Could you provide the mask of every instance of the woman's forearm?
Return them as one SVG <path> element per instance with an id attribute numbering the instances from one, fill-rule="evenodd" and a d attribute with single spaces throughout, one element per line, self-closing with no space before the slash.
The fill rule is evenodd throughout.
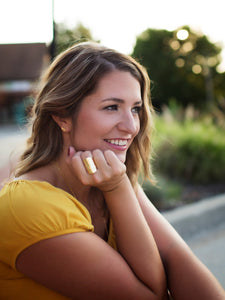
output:
<path id="1" fill-rule="evenodd" d="M 185 243 L 182 244 L 178 244 L 172 248 L 168 253 L 166 260 L 166 268 L 168 276 L 168 285 L 174 300 L 179 299 L 187 300 L 191 299 L 196 300 L 200 299 L 215 300 L 225 300 L 225 293 L 223 289 L 219 283 L 209 270 L 202 264 Z M 179 278 L 179 285 L 177 279 L 177 278 Z"/>
<path id="2" fill-rule="evenodd" d="M 152 232 L 163 261 L 168 280 L 168 287 L 174 300 L 190 300 L 188 299 L 197 300 L 201 299 L 214 300 L 221 300 L 225 299 L 225 292 L 216 279 L 211 273 L 199 260 L 192 252 L 184 241 L 174 229 L 155 208 L 147 198 L 142 189 L 139 189 L 138 194 L 139 202 L 146 220 Z"/>
<path id="3" fill-rule="evenodd" d="M 161 295 L 165 294 L 166 288 L 166 280 L 163 266 L 157 247 L 150 229 L 144 217 L 132 187 L 128 178 L 126 177 L 124 181 L 120 184 L 118 188 L 110 192 L 105 192 L 104 195 L 112 218 L 115 231 L 118 250 L 128 263 L 133 271 L 139 279 L 143 282 L 157 295 Z"/>

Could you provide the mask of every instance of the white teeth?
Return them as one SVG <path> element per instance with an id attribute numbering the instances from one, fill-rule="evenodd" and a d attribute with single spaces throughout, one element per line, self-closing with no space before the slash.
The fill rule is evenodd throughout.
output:
<path id="1" fill-rule="evenodd" d="M 125 146 L 127 144 L 127 140 L 106 140 L 112 144 L 113 144 L 121 146 Z"/>
<path id="2" fill-rule="evenodd" d="M 124 140 L 120 140 L 119 143 L 120 146 L 125 146 L 127 143 L 128 142 Z"/>

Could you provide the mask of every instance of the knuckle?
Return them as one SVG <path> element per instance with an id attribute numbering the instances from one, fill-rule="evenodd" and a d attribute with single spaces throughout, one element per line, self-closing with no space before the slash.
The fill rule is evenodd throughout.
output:
<path id="1" fill-rule="evenodd" d="M 97 155 L 97 157 L 100 153 L 101 155 L 101 150 L 97 149 L 96 149 L 92 151 L 93 155 Z"/>
<path id="2" fill-rule="evenodd" d="M 123 175 L 126 171 L 126 167 L 125 164 L 121 163 L 117 165 L 114 167 L 114 174 L 118 176 L 119 176 Z"/>
<path id="3" fill-rule="evenodd" d="M 79 152 L 76 152 L 72 158 L 72 159 L 76 157 L 81 157 L 82 152 L 81 151 L 77 151 Z"/>
<path id="4" fill-rule="evenodd" d="M 89 185 L 90 185 L 90 181 L 88 180 L 87 176 L 81 176 L 80 179 L 81 183 L 86 186 Z"/>
<path id="5" fill-rule="evenodd" d="M 95 176 L 94 179 L 95 185 L 97 185 L 97 186 L 101 184 L 102 184 L 102 178 L 99 176 Z"/>
<path id="6" fill-rule="evenodd" d="M 90 151 L 83 151 L 81 155 L 82 159 L 84 159 L 88 157 L 92 157 L 92 155 Z"/>
<path id="7" fill-rule="evenodd" d="M 107 173 L 104 174 L 104 180 L 106 181 L 110 181 L 113 177 L 113 175 L 112 174 L 107 172 Z"/>

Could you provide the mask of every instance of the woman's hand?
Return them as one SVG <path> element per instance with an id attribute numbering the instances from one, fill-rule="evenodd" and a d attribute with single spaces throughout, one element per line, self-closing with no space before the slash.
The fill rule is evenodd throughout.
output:
<path id="1" fill-rule="evenodd" d="M 149 299 L 167 299 L 166 284 L 166 278 L 162 262 L 155 242 L 150 229 L 143 215 L 135 193 L 126 172 L 126 167 L 117 157 L 114 152 L 108 150 L 103 152 L 99 150 L 79 152 L 75 152 L 74 148 L 70 147 L 70 154 L 68 157 L 67 162 L 70 166 L 72 173 L 85 185 L 94 186 L 98 188 L 102 191 L 110 213 L 114 227 L 118 252 L 124 257 L 129 266 L 140 281 L 144 283 L 149 290 Z M 97 171 L 93 174 L 89 174 L 85 167 L 83 160 L 88 157 L 92 157 L 96 165 Z"/>
<path id="2" fill-rule="evenodd" d="M 126 176 L 126 166 L 118 158 L 113 151 L 107 150 L 103 152 L 98 149 L 91 151 L 80 151 L 76 152 L 74 148 L 70 146 L 69 154 L 67 160 L 67 162 L 75 175 L 84 185 L 88 185 L 97 187 L 103 192 L 108 192 L 112 191 L 116 189 L 121 185 L 124 180 Z M 97 170 L 94 174 L 89 174 L 85 166 L 84 161 L 86 157 L 91 157 L 96 165 Z"/>

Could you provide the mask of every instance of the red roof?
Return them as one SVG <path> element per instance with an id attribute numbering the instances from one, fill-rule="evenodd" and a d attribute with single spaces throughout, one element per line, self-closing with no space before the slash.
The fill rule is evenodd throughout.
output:
<path id="1" fill-rule="evenodd" d="M 34 43 L 30 44 L 0 44 L 0 81 L 17 80 L 36 80 L 40 76 L 42 69 L 44 65 L 44 59 L 48 54 L 48 50 L 45 43 Z"/>

